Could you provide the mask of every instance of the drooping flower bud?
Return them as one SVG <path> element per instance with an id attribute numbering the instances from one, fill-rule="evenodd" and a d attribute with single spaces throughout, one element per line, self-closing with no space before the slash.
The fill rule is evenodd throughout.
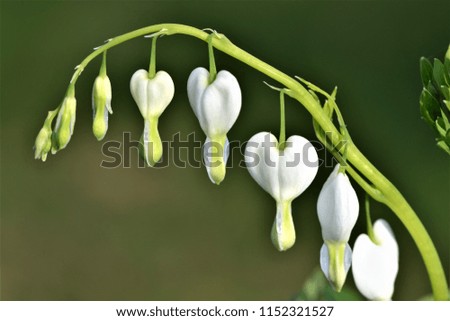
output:
<path id="1" fill-rule="evenodd" d="M 174 95 L 175 87 L 172 79 L 168 73 L 164 71 L 158 71 L 153 78 L 149 78 L 149 72 L 142 69 L 135 72 L 132 77 L 130 83 L 130 87 L 131 93 L 144 119 L 144 131 L 142 137 L 144 157 L 149 167 L 154 165 L 162 158 L 162 144 L 158 129 L 158 121 L 160 116 L 170 103 Z"/>
<path id="2" fill-rule="evenodd" d="M 111 83 L 106 73 L 101 70 L 99 75 L 96 78 L 94 82 L 92 94 L 93 122 L 93 132 L 97 140 L 102 140 L 107 132 L 108 126 L 108 113 L 112 113 L 111 103 L 112 97 L 112 92 Z"/>
<path id="3" fill-rule="evenodd" d="M 52 152 L 53 154 L 60 150 L 65 148 L 69 142 L 72 136 L 74 128 L 76 117 L 76 100 L 74 94 L 74 89 L 72 89 L 69 93 L 64 99 L 60 107 L 57 118 L 54 133 L 53 132 Z"/>
<path id="4" fill-rule="evenodd" d="M 214 80 L 210 84 L 209 80 L 210 72 L 204 68 L 200 67 L 193 70 L 189 77 L 187 87 L 189 102 L 207 138 L 204 148 L 205 165 L 207 169 L 209 177 L 213 183 L 220 184 L 225 177 L 226 171 L 226 153 L 228 141 L 227 134 L 235 122 L 239 114 L 241 107 L 241 92 L 238 81 L 230 72 L 223 70 L 219 72 Z"/>
<path id="5" fill-rule="evenodd" d="M 248 171 L 255 181 L 267 192 L 274 198 L 277 204 L 277 210 L 271 233 L 272 241 L 275 247 L 280 251 L 284 251 L 292 247 L 295 242 L 296 235 L 291 213 L 291 202 L 308 188 L 314 179 L 318 170 L 318 156 L 316 150 L 308 140 L 300 136 L 292 136 L 287 139 L 283 150 L 279 149 L 278 141 L 276 137 L 270 133 L 266 132 L 260 132 L 252 137 L 248 142 L 245 149 L 245 160 Z"/>
<path id="6" fill-rule="evenodd" d="M 39 132 L 36 138 L 35 145 L 35 159 L 42 159 L 42 161 L 46 161 L 47 155 L 50 150 L 52 145 L 51 141 L 52 129 L 44 125 Z"/>
<path id="7" fill-rule="evenodd" d="M 51 124 L 53 120 L 56 115 L 56 110 L 52 111 L 49 111 L 43 126 L 39 132 L 36 138 L 34 147 L 35 153 L 35 159 L 42 159 L 42 161 L 46 161 L 47 155 L 50 151 L 52 146 L 52 131 Z"/>
<path id="8" fill-rule="evenodd" d="M 371 240 L 369 236 L 365 234 L 359 235 L 355 242 L 353 256 L 352 271 L 355 283 L 359 291 L 369 300 L 391 300 L 394 290 L 394 284 L 398 272 L 399 258 L 398 246 L 393 233 L 388 223 L 382 219 L 378 219 L 373 226 L 373 232 L 374 240 Z"/>
<path id="9" fill-rule="evenodd" d="M 348 270 L 351 264 L 351 260 L 352 254 L 350 246 L 347 244 L 349 240 L 351 232 L 357 220 L 359 211 L 359 204 L 357 196 L 346 174 L 340 171 L 340 165 L 337 165 L 325 183 L 319 195 L 317 206 L 318 215 L 322 231 L 322 235 L 324 242 L 320 252 L 320 259 L 321 267 L 325 275 L 336 290 L 340 291 L 345 281 Z"/>

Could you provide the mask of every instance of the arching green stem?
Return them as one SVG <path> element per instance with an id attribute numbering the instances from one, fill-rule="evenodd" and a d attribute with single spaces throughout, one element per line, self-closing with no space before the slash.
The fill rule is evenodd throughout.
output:
<path id="1" fill-rule="evenodd" d="M 343 136 L 330 119 L 314 96 L 301 84 L 293 78 L 234 45 L 228 38 L 221 34 L 215 34 L 214 38 L 207 33 L 199 29 L 189 26 L 177 24 L 159 24 L 136 30 L 114 38 L 109 41 L 85 58 L 77 68 L 71 80 L 71 85 L 74 86 L 81 73 L 91 60 L 105 51 L 128 40 L 153 33 L 168 35 L 181 34 L 192 36 L 206 42 L 210 42 L 210 46 L 219 50 L 261 72 L 267 76 L 280 83 L 287 89 L 286 94 L 297 100 L 306 108 L 320 128 L 326 133 L 331 132 L 329 148 L 338 146 Z M 446 278 L 438 254 L 428 233 L 414 211 L 402 195 L 388 179 L 379 172 L 359 150 L 353 142 L 349 140 L 347 148 L 347 161 L 352 167 L 352 172 L 348 172 L 354 177 L 353 173 L 361 179 L 357 182 L 367 190 L 372 190 L 373 194 L 378 194 L 376 199 L 384 203 L 397 215 L 411 235 L 418 248 L 427 269 L 435 300 L 446 300 L 448 296 Z"/>

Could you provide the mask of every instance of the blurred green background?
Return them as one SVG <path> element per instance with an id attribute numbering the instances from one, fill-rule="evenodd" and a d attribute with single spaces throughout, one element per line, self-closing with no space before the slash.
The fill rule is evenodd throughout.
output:
<path id="1" fill-rule="evenodd" d="M 286 253 L 278 253 L 271 244 L 270 231 L 276 204 L 251 178 L 246 170 L 237 166 L 241 158 L 237 153 L 221 187 L 211 185 L 204 168 L 137 169 L 137 155 L 133 153 L 131 168 L 106 169 L 99 167 L 103 157 L 100 146 L 91 132 L 91 87 L 101 62 L 97 59 L 85 70 L 77 84 L 77 122 L 73 138 L 68 147 L 44 163 L 34 160 L 32 146 L 48 110 L 55 108 L 62 98 L 75 65 L 106 39 L 147 25 L 164 22 L 186 23 L 201 28 L 210 27 L 224 33 L 237 45 L 289 74 L 302 76 L 330 92 L 335 84 L 339 86 L 338 99 L 354 141 L 373 163 L 395 183 L 419 214 L 436 244 L 448 276 L 449 266 L 449 159 L 434 144 L 433 133 L 420 119 L 418 102 L 421 86 L 418 64 L 421 56 L 442 58 L 450 40 L 448 17 L 450 2 L 406 2 L 198 1 L 82 1 L 78 2 L 40 1 L 1 1 L 1 299 L 6 300 L 282 300 L 294 297 L 317 266 L 322 242 L 315 207 L 319 190 L 332 169 L 322 168 L 312 186 L 292 204 L 298 238 L 295 246 Z M 207 66 L 207 52 L 205 43 L 183 36 L 172 36 L 159 40 L 157 67 L 171 73 L 176 85 L 176 96 L 160 120 L 160 136 L 167 141 L 177 131 L 183 138 L 193 131 L 203 141 L 204 136 L 189 106 L 185 90 L 188 74 L 197 66 Z M 138 140 L 143 128 L 141 116 L 129 92 L 129 79 L 135 70 L 147 67 L 150 41 L 140 38 L 110 50 L 108 57 L 108 73 L 113 85 L 113 111 L 106 140 L 121 140 L 122 132 L 131 132 L 133 139 Z M 260 130 L 278 132 L 278 95 L 261 83 L 268 78 L 217 51 L 216 58 L 219 69 L 227 69 L 236 75 L 243 90 L 243 105 L 240 117 L 229 134 L 230 140 L 246 140 Z M 392 225 L 399 242 L 401 261 L 394 299 L 407 300 L 416 299 L 430 292 L 425 269 L 414 243 L 400 223 L 385 206 L 372 203 L 373 218 L 385 217 Z M 287 135 L 299 134 L 314 140 L 310 115 L 295 102 L 287 100 Z M 350 243 L 364 230 L 365 222 L 361 214 Z M 346 287 L 355 287 L 350 273 Z M 357 188 L 361 203 L 365 195 Z"/>

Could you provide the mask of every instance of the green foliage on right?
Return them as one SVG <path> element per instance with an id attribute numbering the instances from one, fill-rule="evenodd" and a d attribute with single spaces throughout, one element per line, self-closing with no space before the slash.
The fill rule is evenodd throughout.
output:
<path id="1" fill-rule="evenodd" d="M 450 125 L 449 121 L 450 117 L 450 45 L 444 59 L 444 63 L 437 59 L 432 62 L 423 56 L 420 60 L 420 71 L 423 85 L 423 89 L 420 98 L 420 110 L 422 117 L 427 124 L 435 130 L 436 136 L 437 146 L 444 150 L 450 155 Z"/>

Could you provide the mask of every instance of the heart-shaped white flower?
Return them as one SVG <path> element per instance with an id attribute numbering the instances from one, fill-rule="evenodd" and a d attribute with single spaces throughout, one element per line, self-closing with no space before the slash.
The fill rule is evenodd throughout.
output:
<path id="1" fill-rule="evenodd" d="M 398 272 L 399 258 L 398 246 L 393 233 L 388 223 L 384 219 L 379 219 L 373 224 L 374 243 L 367 234 L 363 234 L 359 235 L 355 242 L 353 253 L 352 271 L 355 283 L 359 291 L 367 298 L 371 300 L 390 300 L 393 294 L 395 280 Z"/>
<path id="2" fill-rule="evenodd" d="M 209 138 L 224 135 L 229 131 L 237 119 L 241 108 L 241 91 L 237 79 L 229 72 L 225 70 L 219 71 L 214 81 L 209 85 L 209 71 L 202 67 L 198 67 L 192 71 L 189 77 L 187 86 L 189 102 L 199 122 L 202 129 Z"/>
<path id="3" fill-rule="evenodd" d="M 188 96 L 190 104 L 207 138 L 204 149 L 208 155 L 204 156 L 205 160 L 205 164 L 210 178 L 213 183 L 218 184 L 224 179 L 226 171 L 226 147 L 228 140 L 226 135 L 235 122 L 239 114 L 241 107 L 241 92 L 238 81 L 230 72 L 223 70 L 219 72 L 213 82 L 209 84 L 209 71 L 204 68 L 200 67 L 193 70 L 189 77 L 187 87 Z"/>
<path id="4" fill-rule="evenodd" d="M 163 150 L 161 139 L 157 127 L 159 118 L 170 103 L 174 95 L 174 84 L 172 79 L 168 73 L 164 71 L 158 71 L 153 78 L 149 78 L 148 71 L 142 69 L 135 72 L 132 77 L 130 83 L 130 91 L 144 119 L 144 131 L 141 140 L 142 141 L 144 158 L 149 166 L 153 166 L 161 159 Z"/>
<path id="5" fill-rule="evenodd" d="M 158 71 L 153 78 L 149 78 L 148 70 L 140 69 L 133 74 L 130 83 L 130 91 L 144 119 L 147 119 L 155 117 L 160 117 L 161 115 L 170 103 L 173 98 L 175 89 L 173 81 L 169 74 L 164 71 Z"/>
<path id="6" fill-rule="evenodd" d="M 252 137 L 248 142 L 245 149 L 245 160 L 248 171 L 258 184 L 276 200 L 277 204 L 277 211 L 272 230 L 272 240 L 276 248 L 281 251 L 289 249 L 295 242 L 295 230 L 291 213 L 291 202 L 302 193 L 304 192 L 314 179 L 318 170 L 318 156 L 316 150 L 308 140 L 300 136 L 292 136 L 287 139 L 284 150 L 279 149 L 277 137 L 267 132 L 260 132 Z"/>

